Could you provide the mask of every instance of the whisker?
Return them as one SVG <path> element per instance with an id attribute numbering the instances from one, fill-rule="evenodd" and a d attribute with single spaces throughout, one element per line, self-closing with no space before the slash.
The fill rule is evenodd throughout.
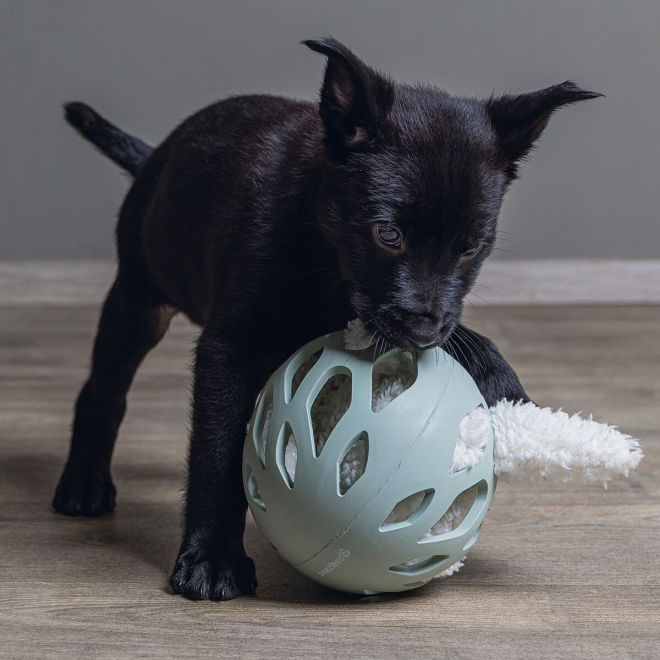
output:
<path id="1" fill-rule="evenodd" d="M 454 360 L 458 361 L 456 354 L 455 354 L 451 336 L 449 336 L 445 341 L 443 345 L 443 349 L 445 346 L 447 349 L 446 353 L 450 355 Z"/>
<path id="2" fill-rule="evenodd" d="M 487 290 L 500 297 L 503 301 L 508 303 L 509 301 L 504 295 L 495 289 L 487 285 L 483 284 L 480 281 L 479 286 L 479 287 Z M 475 296 L 479 294 L 474 294 L 474 291 L 472 291 L 472 292 Z"/>
<path id="3" fill-rule="evenodd" d="M 475 296 L 485 303 L 487 305 L 491 305 L 492 307 L 493 303 L 490 301 L 489 301 L 479 294 L 472 290 L 471 295 Z"/>
<path id="4" fill-rule="evenodd" d="M 480 358 L 483 366 L 483 372 L 484 376 L 487 374 L 488 370 L 487 364 L 488 360 L 485 352 L 483 346 L 479 343 L 478 339 L 470 334 L 468 330 L 461 328 L 461 331 L 466 340 L 468 340 L 474 346 L 475 350 Z"/>
<path id="5" fill-rule="evenodd" d="M 519 258 L 524 258 L 522 254 L 516 251 L 510 250 L 503 248 L 501 248 L 496 245 L 492 247 L 493 251 L 498 251 L 506 254 L 513 255 Z"/>
<path id="6" fill-rule="evenodd" d="M 464 363 L 459 360 L 458 360 L 467 370 L 467 365 L 469 364 L 469 360 L 467 358 L 460 345 L 456 344 L 455 347 L 460 353 L 464 361 Z M 458 335 L 454 335 L 452 334 L 451 338 L 454 339 L 454 338 L 458 339 Z"/>
<path id="7" fill-rule="evenodd" d="M 461 342 L 466 349 L 476 360 L 477 368 L 478 366 L 480 372 L 484 375 L 486 374 L 486 370 L 483 355 L 466 332 L 466 331 L 458 326 L 456 336 Z"/>
<path id="8" fill-rule="evenodd" d="M 476 308 L 474 304 L 466 294 L 465 299 L 469 304 L 470 304 L 473 309 L 477 309 Z"/>
<path id="9" fill-rule="evenodd" d="M 380 333 L 378 333 L 378 334 L 375 345 L 374 346 L 374 361 L 378 360 L 379 354 L 379 346 L 382 338 Z"/>

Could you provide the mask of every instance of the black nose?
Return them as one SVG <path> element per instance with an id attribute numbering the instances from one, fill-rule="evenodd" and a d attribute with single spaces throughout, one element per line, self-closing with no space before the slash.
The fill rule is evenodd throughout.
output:
<path id="1" fill-rule="evenodd" d="M 432 334 L 421 334 L 415 331 L 416 332 L 409 331 L 407 335 L 408 338 L 413 344 L 419 348 L 426 348 L 430 346 L 436 342 L 438 336 L 436 333 Z"/>
<path id="2" fill-rule="evenodd" d="M 440 336 L 443 325 L 443 319 L 431 314 L 416 314 L 408 316 L 406 323 L 406 336 L 413 344 L 420 348 L 426 348 L 437 342 Z"/>

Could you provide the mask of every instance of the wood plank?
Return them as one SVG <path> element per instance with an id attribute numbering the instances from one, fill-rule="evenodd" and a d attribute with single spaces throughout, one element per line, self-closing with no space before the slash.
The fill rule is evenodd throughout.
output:
<path id="1" fill-rule="evenodd" d="M 469 298 L 474 305 L 501 305 L 603 303 L 660 303 L 660 260 L 526 260 L 516 259 L 502 260 L 490 259 L 484 266 L 475 288 Z M 115 265 L 108 261 L 81 260 L 77 261 L 28 261 L 0 262 L 0 305 L 95 305 L 103 298 L 114 276 Z"/>
<path id="2" fill-rule="evenodd" d="M 146 362 L 135 383 L 117 449 L 114 471 L 119 493 L 117 513 L 97 520 L 66 519 L 50 511 L 49 502 L 65 453 L 73 399 L 86 371 L 97 307 L 0 306 L 0 630 L 0 657 L 249 657 L 398 657 L 515 658 L 546 657 L 657 658 L 660 640 L 660 306 L 525 307 L 481 307 L 469 311 L 467 322 L 496 341 L 521 374 L 532 396 L 543 404 L 593 412 L 596 418 L 616 423 L 642 440 L 646 455 L 639 472 L 626 480 L 614 481 L 609 488 L 520 479 L 501 480 L 481 537 L 460 574 L 405 595 L 356 598 L 322 590 L 284 564 L 250 520 L 246 542 L 258 565 L 259 595 L 226 603 L 190 602 L 168 593 L 165 586 L 178 545 L 189 392 L 188 366 L 195 332 L 183 318 L 175 319 L 171 332 Z"/>

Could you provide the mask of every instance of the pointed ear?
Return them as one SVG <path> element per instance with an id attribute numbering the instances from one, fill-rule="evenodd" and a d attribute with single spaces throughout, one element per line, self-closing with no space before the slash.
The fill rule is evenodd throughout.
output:
<path id="1" fill-rule="evenodd" d="M 566 80 L 566 82 L 533 92 L 514 96 L 504 96 L 490 99 L 486 106 L 499 140 L 500 150 L 507 164 L 511 176 L 515 176 L 517 162 L 527 155 L 545 128 L 553 112 L 559 108 L 580 101 L 604 96 L 599 93 L 584 90 L 574 83 Z"/>
<path id="2" fill-rule="evenodd" d="M 346 47 L 334 39 L 329 37 L 319 40 L 309 40 L 302 42 L 311 49 L 327 56 L 327 62 L 320 97 L 319 111 L 326 131 L 326 143 L 335 155 L 341 155 L 348 151 L 367 147 L 379 136 L 395 95 L 392 83 L 369 67 Z"/>

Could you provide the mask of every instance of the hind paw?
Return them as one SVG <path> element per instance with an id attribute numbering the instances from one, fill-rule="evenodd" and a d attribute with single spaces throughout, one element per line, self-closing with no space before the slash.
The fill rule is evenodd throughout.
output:
<path id="1" fill-rule="evenodd" d="M 95 517 L 111 512 L 115 505 L 116 489 L 109 474 L 103 475 L 76 472 L 65 469 L 57 486 L 52 504 L 56 511 L 69 516 L 84 516 Z"/>

